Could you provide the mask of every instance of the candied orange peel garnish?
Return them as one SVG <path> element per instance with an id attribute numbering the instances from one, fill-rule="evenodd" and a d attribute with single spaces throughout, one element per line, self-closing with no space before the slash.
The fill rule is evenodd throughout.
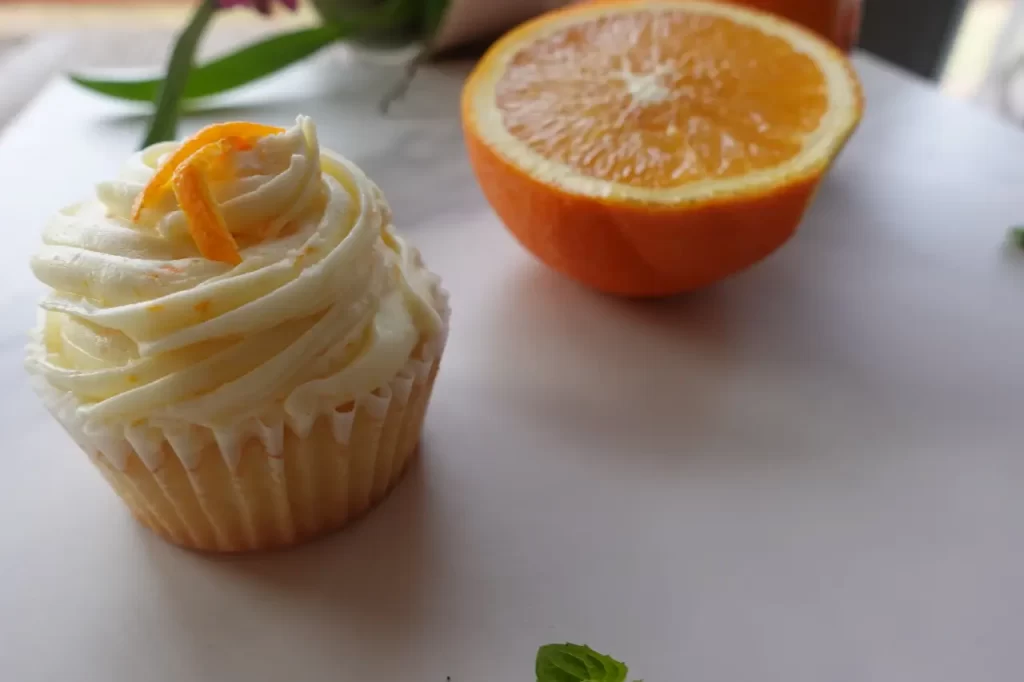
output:
<path id="1" fill-rule="evenodd" d="M 221 143 L 217 142 L 202 148 L 177 167 L 172 176 L 171 183 L 181 209 L 187 218 L 189 231 L 201 255 L 208 259 L 236 265 L 242 260 L 236 243 L 212 194 L 207 178 L 211 165 L 216 166 L 220 157 Z"/>
<path id="2" fill-rule="evenodd" d="M 219 143 L 224 140 L 231 140 L 235 149 L 250 149 L 254 139 L 284 132 L 283 128 L 247 122 L 227 122 L 212 125 L 202 129 L 190 138 L 186 139 L 178 149 L 159 168 L 135 201 L 131 216 L 132 222 L 138 222 L 144 210 L 157 204 L 167 190 L 178 168 L 198 151 L 213 143 Z"/>

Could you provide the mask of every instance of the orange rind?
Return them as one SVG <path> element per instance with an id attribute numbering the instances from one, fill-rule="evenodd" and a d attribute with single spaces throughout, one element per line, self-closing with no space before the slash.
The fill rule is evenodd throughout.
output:
<path id="1" fill-rule="evenodd" d="M 180 206 L 188 221 L 189 231 L 201 255 L 208 259 L 235 265 L 242 261 L 237 245 L 211 192 L 206 173 L 208 166 L 207 151 L 208 147 L 204 147 L 176 168 L 170 181 Z M 220 147 L 220 141 L 210 144 Z"/>
<path id="2" fill-rule="evenodd" d="M 131 216 L 132 222 L 138 222 L 144 211 L 160 202 L 165 192 L 171 189 L 176 196 L 178 203 L 188 222 L 188 229 L 201 255 L 208 259 L 235 265 L 242 261 L 238 247 L 212 194 L 210 183 L 227 180 L 234 176 L 233 156 L 235 152 L 251 149 L 258 138 L 283 132 L 282 128 L 246 122 L 231 122 L 209 125 L 187 140 L 159 167 L 134 203 Z"/>
<path id="3" fill-rule="evenodd" d="M 245 149 L 250 148 L 254 139 L 284 132 L 283 128 L 248 122 L 226 122 L 207 126 L 183 142 L 179 148 L 161 165 L 135 201 L 131 216 L 132 221 L 137 223 L 140 219 L 143 211 L 157 204 L 167 190 L 178 167 L 198 151 L 210 144 L 227 139 L 235 140 L 236 149 Z"/>

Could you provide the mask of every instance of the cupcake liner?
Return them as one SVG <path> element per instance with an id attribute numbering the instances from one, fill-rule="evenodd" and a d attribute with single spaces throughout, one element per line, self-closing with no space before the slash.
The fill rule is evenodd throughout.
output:
<path id="1" fill-rule="evenodd" d="M 251 421 L 229 430 L 143 424 L 125 428 L 121 440 L 106 432 L 92 432 L 75 418 L 72 397 L 49 386 L 36 385 L 48 408 L 83 449 L 140 522 L 173 543 L 198 550 L 236 552 L 286 547 L 337 530 L 381 501 L 400 479 L 416 451 L 443 346 L 443 337 L 412 359 L 388 384 L 352 402 L 319 412 L 300 429 L 286 419 Z"/>

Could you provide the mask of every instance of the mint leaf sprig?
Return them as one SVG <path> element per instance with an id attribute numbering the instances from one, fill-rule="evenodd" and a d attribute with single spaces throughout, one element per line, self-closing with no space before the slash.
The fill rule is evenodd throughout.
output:
<path id="1" fill-rule="evenodd" d="M 566 644 L 551 644 L 540 647 L 538 651 L 535 665 L 537 682 L 625 682 L 628 672 L 627 666 L 623 663 L 596 651 L 585 645 Z"/>

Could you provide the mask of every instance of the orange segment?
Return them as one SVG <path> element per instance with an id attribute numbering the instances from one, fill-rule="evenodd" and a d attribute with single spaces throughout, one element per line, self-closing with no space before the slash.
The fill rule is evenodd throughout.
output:
<path id="1" fill-rule="evenodd" d="M 779 246 L 793 233 L 822 175 L 859 121 L 864 106 L 858 81 L 844 55 L 809 30 L 767 14 L 723 3 L 688 0 L 606 0 L 552 12 L 518 28 L 494 45 L 467 81 L 462 101 L 464 130 L 472 164 L 487 198 L 516 237 L 542 260 L 566 274 L 602 290 L 633 295 L 668 294 L 705 285 L 752 264 Z"/>
<path id="2" fill-rule="evenodd" d="M 179 204 L 188 221 L 190 233 L 203 257 L 233 265 L 239 264 L 242 260 L 237 246 L 211 193 L 205 174 L 207 162 L 205 147 L 179 165 L 173 174 L 171 182 Z"/>
<path id="3" fill-rule="evenodd" d="M 207 126 L 185 141 L 181 145 L 158 169 L 136 200 L 131 217 L 133 222 L 138 222 L 144 209 L 151 207 L 159 202 L 167 189 L 178 166 L 200 149 L 210 144 L 228 138 L 235 140 L 239 149 L 249 148 L 253 139 L 284 132 L 283 128 L 247 122 L 227 122 Z"/>

